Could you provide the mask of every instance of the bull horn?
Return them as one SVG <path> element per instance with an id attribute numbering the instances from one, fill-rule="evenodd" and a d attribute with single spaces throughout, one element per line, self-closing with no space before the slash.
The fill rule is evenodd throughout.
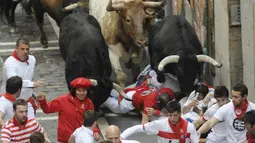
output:
<path id="1" fill-rule="evenodd" d="M 65 11 L 69 11 L 74 9 L 78 7 L 79 5 L 78 1 L 77 3 L 75 3 L 65 7 L 64 9 Z"/>
<path id="2" fill-rule="evenodd" d="M 161 60 L 160 64 L 159 62 L 158 70 L 161 71 L 163 70 L 164 66 L 170 63 L 178 63 L 179 59 L 179 56 L 177 55 L 171 55 L 166 57 L 162 60 Z"/>
<path id="3" fill-rule="evenodd" d="M 207 62 L 218 68 L 221 68 L 223 64 L 221 62 L 221 64 L 217 62 L 217 61 L 210 57 L 206 55 L 198 55 L 196 56 L 199 63 L 200 62 Z"/>
<path id="4" fill-rule="evenodd" d="M 143 4 L 145 8 L 158 8 L 162 7 L 166 4 L 166 0 L 162 0 L 161 2 L 155 2 L 149 1 L 143 2 Z"/>
<path id="5" fill-rule="evenodd" d="M 124 91 L 118 84 L 114 83 L 113 84 L 113 88 L 119 92 L 121 96 L 122 96 L 127 99 L 129 99 L 129 98 Z M 131 100 L 131 99 L 130 98 L 130 100 Z"/>
<path id="6" fill-rule="evenodd" d="M 97 80 L 93 79 L 88 79 L 91 81 L 92 85 L 93 86 L 97 86 L 98 85 Z"/>
<path id="7" fill-rule="evenodd" d="M 112 0 L 109 0 L 109 2 L 106 9 L 108 12 L 113 11 L 118 11 L 123 10 L 124 6 L 124 3 L 120 3 L 112 4 Z"/>

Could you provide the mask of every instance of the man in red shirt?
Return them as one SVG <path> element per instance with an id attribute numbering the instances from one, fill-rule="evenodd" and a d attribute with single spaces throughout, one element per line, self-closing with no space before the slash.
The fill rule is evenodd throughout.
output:
<path id="1" fill-rule="evenodd" d="M 60 96 L 53 100 L 48 103 L 47 102 L 45 96 L 45 94 L 43 93 L 38 94 L 37 98 L 44 113 L 48 114 L 50 113 L 54 113 L 58 112 L 59 116 L 58 117 L 58 142 L 65 143 L 67 143 L 69 138 L 73 132 L 83 124 L 84 114 L 87 110 L 94 110 L 94 106 L 92 102 L 87 96 L 89 93 L 89 89 L 92 85 L 92 83 L 89 79 L 81 77 L 73 80 L 70 85 L 71 85 L 72 89 L 71 89 L 70 93 Z M 99 131 L 97 127 L 95 130 L 94 128 L 94 138 L 95 140 L 99 140 Z"/>
<path id="2" fill-rule="evenodd" d="M 246 142 L 244 143 L 255 143 L 255 110 L 252 110 L 248 112 L 244 115 L 243 120 L 245 121 L 245 125 L 248 131 L 246 135 Z"/>

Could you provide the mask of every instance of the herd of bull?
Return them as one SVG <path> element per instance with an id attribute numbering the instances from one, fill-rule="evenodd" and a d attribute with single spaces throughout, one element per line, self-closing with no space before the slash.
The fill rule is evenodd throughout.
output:
<path id="1" fill-rule="evenodd" d="M 156 20 L 157 13 L 164 8 L 166 0 L 159 1 L 155 0 L 116 0 L 112 2 L 112 0 L 25 0 L 21 0 L 27 12 L 29 12 L 30 5 L 33 8 L 37 24 L 41 34 L 41 43 L 45 49 L 48 46 L 47 39 L 43 29 L 43 15 L 46 12 L 54 19 L 60 28 L 59 45 L 62 56 L 66 63 L 65 70 L 65 75 L 68 86 L 70 89 L 69 83 L 74 79 L 78 77 L 85 77 L 97 80 L 98 85 L 92 88 L 90 97 L 96 109 L 109 97 L 112 88 L 118 89 L 123 94 L 122 90 L 125 86 L 127 77 L 122 68 L 120 62 L 124 61 L 126 66 L 132 69 L 134 79 L 139 75 L 140 69 L 140 64 L 143 56 L 146 56 L 144 51 L 148 49 L 151 68 L 157 73 L 157 78 L 158 82 L 163 83 L 170 77 L 165 74 L 170 74 L 174 76 L 178 82 L 181 93 L 188 94 L 193 90 L 195 80 L 200 78 L 203 73 L 203 63 L 206 62 L 211 64 L 219 69 L 222 65 L 210 57 L 203 54 L 202 46 L 193 28 L 185 18 L 181 16 L 167 16 L 159 20 Z M 5 12 L 7 20 L 10 27 L 14 26 L 14 14 L 6 14 L 6 12 L 17 6 L 10 6 L 10 0 L 0 0 L 0 12 Z M 113 70 L 116 75 L 118 84 L 113 83 L 110 77 Z"/>

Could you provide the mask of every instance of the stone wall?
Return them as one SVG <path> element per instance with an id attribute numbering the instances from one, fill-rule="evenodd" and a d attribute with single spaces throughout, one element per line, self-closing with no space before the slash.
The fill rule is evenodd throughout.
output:
<path id="1" fill-rule="evenodd" d="M 218 61 L 222 62 L 223 64 L 222 68 L 214 70 L 216 75 L 214 81 L 214 85 L 218 85 L 221 84 L 226 85 L 229 89 L 230 87 L 230 78 L 231 80 L 230 73 L 230 61 L 229 56 L 230 58 L 229 43 L 229 28 L 228 19 L 229 21 L 228 12 L 228 1 L 224 0 L 218 0 L 214 1 L 214 8 L 215 24 L 214 22 L 215 30 L 215 36 L 214 34 L 215 40 L 215 59 Z"/>
<path id="2" fill-rule="evenodd" d="M 254 47 L 254 40 L 255 25 L 254 21 L 255 15 L 255 4 L 250 0 L 241 0 L 241 12 L 242 36 L 242 42 L 243 66 L 243 71 L 244 75 L 243 79 L 245 84 L 247 85 L 249 90 L 249 94 L 248 99 L 254 102 L 255 102 L 255 98 L 254 94 L 255 90 L 255 83 L 254 85 L 255 79 L 254 80 L 255 71 L 255 67 L 254 56 L 255 52 Z"/>

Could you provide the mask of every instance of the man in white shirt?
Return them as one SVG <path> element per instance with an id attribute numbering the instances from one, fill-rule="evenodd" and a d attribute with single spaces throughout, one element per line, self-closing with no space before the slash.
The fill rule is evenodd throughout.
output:
<path id="1" fill-rule="evenodd" d="M 211 119 L 218 109 L 222 106 L 230 102 L 229 97 L 229 93 L 228 89 L 224 86 L 217 86 L 215 89 L 214 93 L 214 97 L 217 101 L 217 103 L 210 107 L 203 115 L 203 116 L 193 122 L 194 126 L 197 128 L 201 125 L 205 123 L 206 121 Z M 219 123 L 214 126 L 209 134 L 208 134 L 206 143 L 227 143 L 226 138 L 227 133 L 225 129 L 227 128 L 225 123 L 224 121 Z"/>
<path id="2" fill-rule="evenodd" d="M 21 78 L 17 76 L 12 76 L 14 77 L 9 78 L 6 83 L 6 92 L 0 99 L 0 129 L 2 128 L 4 124 L 12 118 L 14 114 L 13 109 L 13 103 L 20 95 L 21 90 L 22 86 L 22 80 Z"/>
<path id="3" fill-rule="evenodd" d="M 213 97 L 214 88 L 209 88 L 207 85 L 203 84 L 199 84 L 196 90 L 193 91 L 189 96 L 185 104 L 184 103 L 183 111 L 182 111 L 183 113 L 182 117 L 187 120 L 191 122 L 192 122 L 197 119 L 200 118 L 203 112 L 204 111 L 208 108 L 212 106 L 213 104 L 217 102 Z"/>
<path id="4" fill-rule="evenodd" d="M 244 121 L 242 120 L 242 116 L 247 112 L 255 109 L 255 104 L 248 101 L 247 99 L 248 93 L 248 89 L 246 85 L 241 83 L 240 84 L 236 84 L 232 89 L 232 101 L 227 104 L 226 104 L 219 108 L 212 118 L 202 125 L 197 132 L 198 132 L 198 136 L 199 135 L 206 132 L 218 123 L 225 121 L 227 128 L 224 130 L 228 133 L 227 134 L 226 138 L 228 143 L 243 143 L 246 139 L 246 134 L 247 130 L 246 130 Z"/>
<path id="5" fill-rule="evenodd" d="M 148 134 L 148 135 L 153 134 L 157 134 L 158 136 L 158 143 L 198 143 L 199 139 L 197 135 L 196 129 L 193 124 L 181 118 L 181 104 L 176 101 L 170 101 L 166 106 L 165 108 L 168 112 L 168 118 L 165 118 L 158 120 L 153 121 L 149 123 L 134 126 L 127 129 L 121 134 L 121 138 L 124 139 L 133 134 L 135 134 L 139 132 L 144 132 Z"/>
<path id="6" fill-rule="evenodd" d="M 106 130 L 106 134 L 105 136 L 107 141 L 111 141 L 113 143 L 139 143 L 138 141 L 130 140 L 124 140 L 120 139 L 120 131 L 118 127 L 114 125 L 111 125 L 107 127 Z"/>
<path id="7" fill-rule="evenodd" d="M 6 92 L 6 83 L 7 79 L 13 76 L 20 76 L 23 80 L 23 85 L 21 91 L 20 98 L 22 99 L 29 100 L 28 105 L 28 116 L 30 117 L 34 117 L 35 115 L 35 109 L 34 111 L 35 106 L 31 106 L 34 105 L 31 97 L 33 93 L 33 88 L 40 87 L 44 86 L 44 80 L 38 80 L 34 82 L 32 81 L 33 77 L 36 60 L 34 56 L 30 55 L 29 54 L 30 43 L 29 42 L 26 38 L 19 38 L 16 42 L 16 48 L 15 50 L 10 57 L 8 57 L 4 63 L 3 68 L 3 77 L 1 91 L 0 93 L 3 94 Z"/>
<path id="8" fill-rule="evenodd" d="M 85 112 L 84 117 L 84 121 L 83 125 L 79 128 L 76 129 L 70 137 L 68 143 L 94 143 L 93 130 L 96 128 L 97 124 L 96 119 L 97 121 L 97 116 L 95 111 L 89 110 Z"/>

